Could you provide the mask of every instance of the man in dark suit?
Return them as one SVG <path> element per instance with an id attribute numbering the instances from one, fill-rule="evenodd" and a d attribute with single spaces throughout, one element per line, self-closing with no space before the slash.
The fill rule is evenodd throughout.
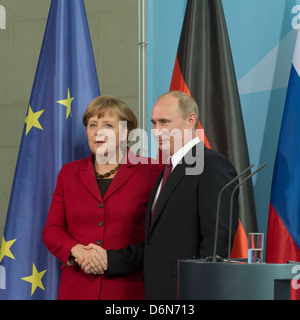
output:
<path id="1" fill-rule="evenodd" d="M 170 156 L 171 168 L 167 164 L 156 182 L 150 198 L 146 215 L 146 234 L 144 252 L 144 275 L 146 299 L 177 299 L 177 263 L 179 259 L 205 258 L 213 254 L 216 220 L 217 199 L 221 188 L 237 175 L 233 165 L 222 155 L 205 147 L 197 136 L 196 131 L 198 120 L 198 108 L 194 99 L 185 93 L 173 91 L 159 97 L 153 108 L 151 118 L 153 133 L 158 142 L 160 150 Z M 235 185 L 225 191 L 222 197 L 219 225 L 217 255 L 227 258 L 229 229 L 229 214 L 230 192 Z M 238 224 L 238 201 L 236 196 L 234 203 L 232 233 L 232 243 Z M 167 170 L 172 171 L 164 182 L 163 175 Z"/>
<path id="2" fill-rule="evenodd" d="M 144 278 L 146 299 L 156 300 L 161 299 L 168 300 L 177 298 L 177 260 L 182 259 L 205 258 L 213 255 L 216 222 L 217 200 L 220 189 L 238 175 L 230 161 L 218 153 L 205 147 L 196 134 L 196 130 L 198 122 L 198 107 L 194 99 L 183 92 L 173 91 L 159 97 L 153 108 L 151 118 L 153 133 L 157 140 L 161 151 L 169 156 L 166 166 L 156 181 L 150 197 L 146 213 L 145 230 L 145 244 L 130 245 L 123 249 L 107 251 L 108 269 L 106 273 L 108 277 L 130 273 L 144 267 Z M 226 258 L 228 250 L 230 194 L 238 182 L 226 189 L 222 196 L 220 209 L 217 255 Z M 233 209 L 232 230 L 232 244 L 238 224 L 238 196 L 236 192 Z M 169 175 L 167 179 L 164 177 L 169 170 Z"/>

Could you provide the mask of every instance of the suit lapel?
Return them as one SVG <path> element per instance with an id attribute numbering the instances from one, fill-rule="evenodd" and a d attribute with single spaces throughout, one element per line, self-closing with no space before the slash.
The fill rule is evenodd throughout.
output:
<path id="1" fill-rule="evenodd" d="M 79 176 L 83 183 L 89 191 L 98 201 L 102 201 L 108 198 L 120 188 L 130 177 L 133 174 L 134 170 L 131 170 L 131 167 L 138 163 L 139 159 L 134 155 L 130 149 L 128 149 L 127 153 L 123 160 L 121 165 L 106 193 L 103 199 L 100 192 L 95 175 L 93 163 L 93 155 L 90 156 L 86 161 L 79 169 Z"/>
<path id="2" fill-rule="evenodd" d="M 135 164 L 139 163 L 139 160 L 137 156 L 128 148 L 127 147 L 127 152 L 122 161 L 122 163 L 112 182 L 107 191 L 104 197 L 104 200 L 111 196 L 114 193 L 124 185 L 134 172 L 135 171 L 131 169 Z"/>
<path id="3" fill-rule="evenodd" d="M 122 164 L 119 169 L 111 183 L 107 191 L 104 196 L 104 200 L 111 196 L 114 193 L 129 179 L 132 174 L 133 174 L 134 170 L 131 170 L 130 165 L 129 166 L 124 164 Z"/>
<path id="4" fill-rule="evenodd" d="M 160 175 L 157 180 L 154 188 L 155 192 L 152 192 L 152 201 L 150 202 L 151 206 L 148 206 L 148 212 L 150 209 L 150 220 L 147 219 L 150 223 L 148 227 L 146 225 L 146 231 L 151 231 L 155 226 L 171 194 L 186 174 L 186 169 L 189 167 L 194 167 L 197 160 L 202 160 L 198 158 L 203 155 L 203 144 L 202 142 L 195 145 L 185 156 L 182 160 L 182 163 L 178 164 L 172 172 L 166 182 L 163 189 L 161 191 L 157 200 L 155 211 L 153 218 L 151 223 L 151 211 L 153 200 L 155 196 L 158 187 L 163 175 L 163 171 Z"/>
<path id="5" fill-rule="evenodd" d="M 170 196 L 172 192 L 180 182 L 184 176 L 185 174 L 185 168 L 182 164 L 178 164 L 172 172 L 166 182 L 163 189 L 161 190 L 156 203 L 155 213 L 154 214 L 150 228 L 150 231 L 156 223 L 162 213 L 164 207 Z M 161 177 L 159 181 L 160 184 L 160 181 L 162 177 Z"/>
<path id="6" fill-rule="evenodd" d="M 145 230 L 148 231 L 150 227 L 151 224 L 152 210 L 153 203 L 155 199 L 155 196 L 161 180 L 162 179 L 164 170 L 161 171 L 163 172 L 161 172 L 156 180 L 151 193 L 148 203 L 146 215 Z"/>
<path id="7" fill-rule="evenodd" d="M 102 201 L 102 199 L 97 182 L 95 176 L 95 174 L 92 160 L 93 156 L 92 154 L 87 160 L 79 169 L 79 176 L 83 183 L 89 191 L 98 201 Z"/>

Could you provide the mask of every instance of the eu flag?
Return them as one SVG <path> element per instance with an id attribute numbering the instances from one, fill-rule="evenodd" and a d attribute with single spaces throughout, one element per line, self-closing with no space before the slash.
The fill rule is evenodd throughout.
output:
<path id="1" fill-rule="evenodd" d="M 1 270 L 5 270 L 5 282 L 0 289 L 0 299 L 56 299 L 59 279 L 59 263 L 47 250 L 42 241 L 42 231 L 45 224 L 54 189 L 59 171 L 64 164 L 73 160 L 86 157 L 90 154 L 86 138 L 85 129 L 81 121 L 84 111 L 91 100 L 100 95 L 98 80 L 85 9 L 83 0 L 52 0 L 43 42 L 25 122 L 16 168 L 0 255 Z"/>

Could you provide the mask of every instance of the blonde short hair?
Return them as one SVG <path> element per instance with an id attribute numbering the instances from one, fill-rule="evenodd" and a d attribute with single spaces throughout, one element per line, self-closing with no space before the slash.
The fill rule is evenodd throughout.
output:
<path id="1" fill-rule="evenodd" d="M 129 108 L 127 104 L 114 96 L 104 95 L 105 96 L 100 96 L 96 98 L 92 101 L 90 103 L 86 109 L 82 119 L 84 126 L 87 127 L 89 119 L 97 115 L 99 118 L 103 117 L 106 112 L 116 113 L 120 121 L 126 121 L 127 123 L 128 134 L 133 130 L 137 128 L 137 119 L 133 111 Z"/>

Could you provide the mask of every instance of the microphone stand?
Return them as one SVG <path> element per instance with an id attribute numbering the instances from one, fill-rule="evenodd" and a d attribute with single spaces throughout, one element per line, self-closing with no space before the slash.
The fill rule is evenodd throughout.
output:
<path id="1" fill-rule="evenodd" d="M 231 196 L 230 205 L 230 211 L 229 226 L 229 230 L 228 249 L 228 258 L 226 262 L 231 262 L 230 256 L 231 252 L 231 243 L 232 225 L 232 220 L 233 202 L 233 198 L 236 191 L 239 187 L 241 185 L 249 179 L 264 167 L 266 166 L 265 162 L 264 164 L 260 166 L 260 167 L 248 176 L 241 182 L 236 186 L 232 192 Z"/>
<path id="2" fill-rule="evenodd" d="M 207 257 L 206 259 L 207 261 L 212 260 L 212 262 L 222 261 L 223 259 L 220 257 L 216 255 L 217 245 L 218 228 L 219 222 L 220 203 L 221 196 L 224 190 L 234 182 L 241 176 L 244 174 L 254 166 L 254 164 L 253 164 L 247 168 L 243 171 L 237 176 L 223 187 L 219 193 L 217 203 L 216 223 L 215 235 L 214 246 L 213 256 L 211 257 Z"/>

